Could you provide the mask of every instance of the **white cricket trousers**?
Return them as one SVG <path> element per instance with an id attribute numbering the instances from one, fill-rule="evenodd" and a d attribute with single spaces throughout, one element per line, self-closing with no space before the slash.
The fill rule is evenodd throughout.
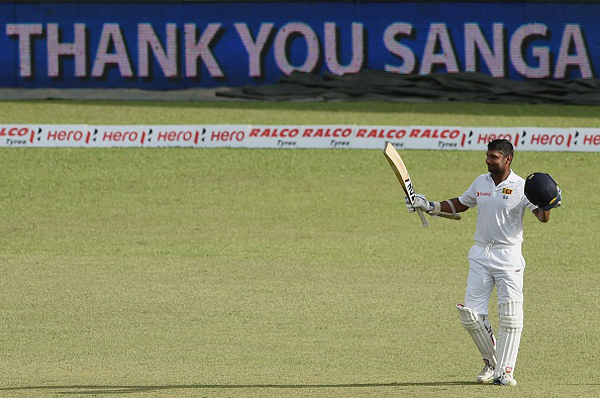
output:
<path id="1" fill-rule="evenodd" d="M 493 242 L 487 245 L 476 244 L 470 249 L 468 258 L 470 266 L 467 282 L 464 306 L 472 309 L 478 314 L 487 316 L 490 298 L 493 288 L 497 286 L 498 305 L 511 301 L 523 302 L 523 281 L 525 266 L 525 261 L 521 253 L 521 245 L 508 246 L 494 244 Z"/>

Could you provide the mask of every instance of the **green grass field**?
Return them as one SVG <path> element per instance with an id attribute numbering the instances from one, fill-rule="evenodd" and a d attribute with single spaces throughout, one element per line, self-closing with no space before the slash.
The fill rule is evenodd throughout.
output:
<path id="1" fill-rule="evenodd" d="M 476 212 L 468 211 L 460 222 L 432 218 L 430 228 L 422 228 L 417 216 L 406 213 L 400 188 L 380 150 L 77 149 L 1 148 L 0 153 L 1 180 L 0 285 L 0 397 L 124 396 L 139 397 L 586 397 L 600 396 L 600 274 L 598 270 L 600 154 L 516 152 L 513 169 L 522 176 L 534 171 L 548 171 L 561 183 L 565 206 L 553 211 L 549 224 L 538 223 L 530 214 L 525 221 L 525 325 L 516 373 L 519 384 L 515 389 L 478 385 L 473 381 L 482 364 L 472 341 L 459 322 L 454 303 L 462 301 L 468 268 L 466 259 L 475 228 Z M 160 123 L 330 123 L 600 127 L 599 108 L 509 105 L 335 103 L 83 103 L 59 102 L 0 102 L 0 123 L 84 123 L 121 124 Z M 461 195 L 476 176 L 486 171 L 483 152 L 403 151 L 403 155 L 419 191 L 436 200 Z"/>

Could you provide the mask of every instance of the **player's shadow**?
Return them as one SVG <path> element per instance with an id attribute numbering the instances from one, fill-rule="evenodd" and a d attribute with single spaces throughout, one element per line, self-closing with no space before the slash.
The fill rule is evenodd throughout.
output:
<path id="1" fill-rule="evenodd" d="M 320 384 L 241 384 L 239 385 L 201 384 L 149 386 L 117 385 L 82 385 L 60 386 L 36 386 L 6 387 L 0 388 L 0 392 L 50 391 L 56 394 L 66 395 L 73 394 L 81 395 L 118 394 L 126 394 L 167 390 L 222 389 L 318 389 L 341 388 L 370 388 L 393 387 L 417 387 L 458 386 L 479 385 L 475 382 L 455 381 L 450 382 L 392 383 Z"/>

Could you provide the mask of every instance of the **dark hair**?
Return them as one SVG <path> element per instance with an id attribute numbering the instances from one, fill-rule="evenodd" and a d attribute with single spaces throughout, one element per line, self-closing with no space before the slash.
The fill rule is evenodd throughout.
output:
<path id="1" fill-rule="evenodd" d="M 513 146 L 510 141 L 509 141 L 505 139 L 497 139 L 490 141 L 488 144 L 488 150 L 495 150 L 499 152 L 505 157 L 509 156 L 510 155 L 512 157 L 514 153 Z"/>

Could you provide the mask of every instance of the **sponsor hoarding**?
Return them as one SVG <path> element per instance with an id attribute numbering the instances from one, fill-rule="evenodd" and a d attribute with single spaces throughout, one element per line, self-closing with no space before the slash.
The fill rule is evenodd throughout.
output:
<path id="1" fill-rule="evenodd" d="M 600 152 L 600 128 L 481 127 L 437 126 L 336 125 L 146 125 L 30 125 L 0 125 L 0 147 L 165 147 L 222 148 L 355 149 L 382 149 L 387 141 L 399 149 L 467 150 L 485 150 L 488 142 L 493 139 L 504 138 L 512 142 L 516 151 L 557 151 Z"/>

